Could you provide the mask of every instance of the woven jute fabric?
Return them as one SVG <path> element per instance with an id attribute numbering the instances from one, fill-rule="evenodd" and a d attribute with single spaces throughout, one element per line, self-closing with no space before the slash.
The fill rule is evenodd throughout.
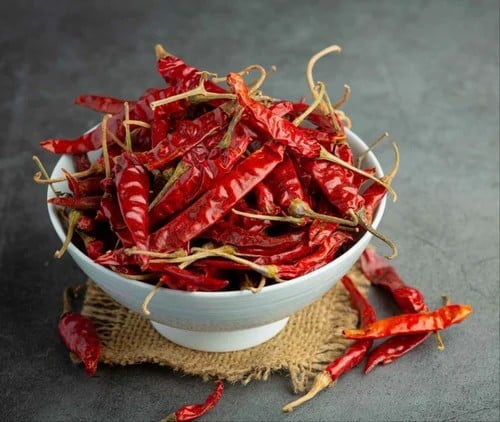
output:
<path id="1" fill-rule="evenodd" d="M 147 319 L 115 302 L 92 281 L 89 279 L 81 313 L 93 319 L 102 343 L 101 363 L 113 365 L 131 365 L 145 363 L 152 363 L 170 367 L 185 374 L 198 376 L 204 379 L 221 379 L 230 382 L 241 382 L 245 384 L 253 380 L 266 380 L 272 373 L 280 373 L 289 376 L 295 393 L 303 392 L 310 384 L 315 375 L 323 369 L 325 365 L 341 354 L 351 342 L 342 337 L 342 329 L 355 327 L 358 322 L 358 313 L 352 306 L 344 286 L 339 282 L 319 300 L 291 316 L 286 326 L 278 335 L 264 343 L 249 349 L 232 352 L 203 352 L 189 349 L 170 342 L 158 333 Z M 356 264 L 348 274 L 362 292 L 366 293 L 369 283 Z"/>

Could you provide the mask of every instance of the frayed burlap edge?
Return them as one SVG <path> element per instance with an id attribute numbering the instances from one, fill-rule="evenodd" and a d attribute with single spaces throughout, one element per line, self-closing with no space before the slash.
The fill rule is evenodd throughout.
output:
<path id="1" fill-rule="evenodd" d="M 101 362 L 110 365 L 129 365 L 145 363 L 152 363 L 170 367 L 185 374 L 198 376 L 206 380 L 214 378 L 222 379 L 232 383 L 239 382 L 246 384 L 253 380 L 266 380 L 274 372 L 288 373 L 295 393 L 303 392 L 310 384 L 315 375 L 319 372 L 331 361 L 342 354 L 351 341 L 345 339 L 341 333 L 342 329 L 355 327 L 358 322 L 358 313 L 352 306 L 347 293 L 342 284 L 338 283 L 319 300 L 292 316 L 286 326 L 277 336 L 261 345 L 246 350 L 222 353 L 202 352 L 189 349 L 175 344 L 162 337 L 152 326 L 148 320 L 118 304 L 100 289 L 96 284 L 89 280 L 83 306 L 82 313 L 93 320 L 102 344 Z M 366 293 L 369 283 L 356 264 L 348 274 L 362 292 Z"/>

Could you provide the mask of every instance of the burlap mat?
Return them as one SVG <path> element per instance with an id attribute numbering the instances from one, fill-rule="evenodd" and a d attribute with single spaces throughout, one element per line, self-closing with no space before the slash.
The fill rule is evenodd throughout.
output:
<path id="1" fill-rule="evenodd" d="M 185 374 L 200 376 L 205 380 L 215 378 L 233 382 L 241 382 L 245 384 L 253 380 L 265 380 L 273 373 L 279 372 L 286 374 L 290 377 L 294 391 L 298 393 L 306 389 L 316 374 L 323 369 L 325 365 L 341 354 L 351 342 L 343 338 L 341 330 L 347 327 L 355 327 L 358 322 L 358 314 L 351 304 L 347 293 L 342 284 L 338 283 L 318 301 L 292 316 L 284 329 L 275 337 L 261 345 L 242 351 L 219 353 L 194 351 L 172 343 L 156 332 L 148 320 L 118 304 L 93 283 L 89 279 L 82 312 L 94 321 L 102 343 L 102 363 L 114 365 L 128 365 L 144 363 L 153 363 L 170 367 Z M 349 274 L 364 294 L 369 284 L 359 269 L 358 265 L 354 265 Z"/>

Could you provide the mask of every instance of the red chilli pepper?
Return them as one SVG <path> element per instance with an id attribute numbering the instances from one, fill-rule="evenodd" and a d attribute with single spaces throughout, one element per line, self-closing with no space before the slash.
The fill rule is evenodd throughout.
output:
<path id="1" fill-rule="evenodd" d="M 404 334 L 414 334 L 431 332 L 445 329 L 454 324 L 460 323 L 464 320 L 474 311 L 470 305 L 464 305 L 454 304 L 444 306 L 433 311 L 419 313 L 401 314 L 377 321 L 363 328 L 352 330 L 347 329 L 343 331 L 345 337 L 351 339 L 374 339 Z"/>
<path id="2" fill-rule="evenodd" d="M 330 202 L 333 205 L 339 210 L 342 215 L 347 215 L 349 210 L 359 210 L 364 204 L 363 198 L 359 192 L 359 187 L 350 182 L 350 178 L 353 172 L 337 164 L 328 161 L 303 159 L 301 164 L 313 177 L 316 182 Z"/>
<path id="3" fill-rule="evenodd" d="M 340 376 L 359 364 L 365 357 L 372 344 L 372 340 L 363 340 L 354 342 L 344 353 L 344 354 L 333 361 L 320 373 L 315 378 L 312 386 L 308 393 L 297 400 L 286 405 L 283 409 L 286 412 L 290 412 L 297 406 L 311 399 L 321 391 L 336 382 Z M 376 319 L 376 314 L 374 309 L 348 276 L 344 276 L 341 281 L 348 292 L 351 301 L 360 314 L 361 327 L 373 323 Z"/>
<path id="4" fill-rule="evenodd" d="M 167 252 L 182 247 L 189 241 L 207 229 L 225 215 L 234 205 L 240 199 L 245 195 L 258 183 L 268 175 L 283 158 L 284 150 L 283 146 L 274 144 L 267 144 L 247 157 L 228 173 L 221 178 L 216 186 L 209 190 L 196 201 L 164 226 L 150 235 L 149 244 L 152 250 Z"/>
<path id="5" fill-rule="evenodd" d="M 332 231 L 330 236 L 326 238 L 324 243 L 313 249 L 311 253 L 303 257 L 295 263 L 291 264 L 277 264 L 276 267 L 279 277 L 283 279 L 291 279 L 318 269 L 332 260 L 339 249 L 347 240 L 352 239 L 351 235 L 345 232 L 339 231 Z"/>
<path id="6" fill-rule="evenodd" d="M 229 244 L 235 246 L 238 250 L 238 252 L 250 254 L 259 254 L 268 255 L 282 253 L 286 251 L 291 247 L 304 240 L 306 236 L 306 231 L 297 231 L 275 236 L 270 236 L 260 233 L 248 233 L 248 231 L 232 223 L 224 221 L 219 221 L 206 231 L 203 235 L 222 244 Z"/>
<path id="7" fill-rule="evenodd" d="M 155 272 L 162 272 L 163 274 L 160 278 L 161 281 L 170 288 L 173 289 L 191 291 L 221 291 L 229 285 L 229 281 L 224 279 L 215 278 L 204 273 L 199 273 L 184 269 L 181 268 L 175 265 L 163 264 L 149 264 L 150 269 Z"/>
<path id="8" fill-rule="evenodd" d="M 68 350 L 72 352 L 81 359 L 85 367 L 87 374 L 91 376 L 95 374 L 100 356 L 101 352 L 101 344 L 93 323 L 89 318 L 71 310 L 71 297 L 74 296 L 74 290 L 68 287 L 64 294 L 64 310 L 58 322 L 58 332 Z"/>
<path id="9" fill-rule="evenodd" d="M 319 157 L 321 147 L 319 143 L 311 137 L 304 134 L 301 129 L 295 126 L 288 120 L 279 116 L 262 104 L 254 100 L 249 96 L 248 89 L 243 79 L 239 74 L 231 73 L 227 77 L 227 83 L 234 91 L 240 104 L 248 109 L 251 113 L 253 117 L 269 134 L 274 140 L 288 147 L 293 153 L 301 156 L 314 157 Z"/>
<path id="10" fill-rule="evenodd" d="M 142 249 L 147 247 L 147 240 L 149 233 L 148 206 L 149 186 L 149 178 L 148 174 L 144 168 L 136 159 L 133 155 L 125 153 L 118 158 L 114 168 L 116 189 L 118 201 L 123 218 L 132 236 L 137 247 Z"/>
<path id="11" fill-rule="evenodd" d="M 427 333 L 403 335 L 399 335 L 388 339 L 373 349 L 368 357 L 364 370 L 365 375 L 372 370 L 379 364 L 386 365 L 391 363 L 406 354 L 426 341 L 432 334 L 432 331 Z"/>
<path id="12" fill-rule="evenodd" d="M 271 191 L 275 198 L 276 203 L 281 207 L 283 211 L 287 212 L 289 207 L 293 200 L 298 199 L 310 204 L 310 202 L 299 179 L 293 162 L 289 156 L 286 153 L 284 159 L 275 169 L 270 175 L 268 184 Z"/>
<path id="13" fill-rule="evenodd" d="M 187 405 L 183 406 L 176 411 L 160 421 L 163 422 L 185 422 L 194 420 L 202 416 L 215 407 L 221 399 L 224 391 L 224 385 L 222 381 L 218 380 L 216 383 L 216 387 L 214 391 L 209 395 L 203 404 L 197 404 Z"/>
<path id="14" fill-rule="evenodd" d="M 183 121 L 182 124 L 178 125 L 175 131 L 167 135 L 165 139 L 159 142 L 155 147 L 150 150 L 137 155 L 140 162 L 146 165 L 149 170 L 158 168 L 183 155 L 197 144 L 216 131 L 224 126 L 228 120 L 228 114 L 220 108 L 217 108 L 204 114 L 196 119 Z"/>
<path id="15" fill-rule="evenodd" d="M 95 111 L 102 113 L 106 113 L 115 114 L 120 113 L 123 109 L 124 103 L 127 102 L 126 100 L 118 99 L 111 97 L 106 96 L 90 95 L 80 95 L 75 100 L 75 104 L 83 106 Z M 130 105 L 134 103 L 129 101 Z"/>
<path id="16" fill-rule="evenodd" d="M 59 206 L 71 208 L 79 210 L 95 210 L 99 209 L 100 204 L 101 200 L 101 196 L 92 196 L 80 197 L 76 198 L 67 196 L 59 196 L 48 199 L 48 203 Z"/>
<path id="17" fill-rule="evenodd" d="M 202 71 L 185 63 L 183 60 L 173 55 L 168 54 L 157 59 L 157 70 L 167 84 L 177 88 L 179 92 L 190 90 L 199 84 Z M 222 93 L 226 92 L 223 88 L 208 80 L 204 82 L 205 89 L 209 92 Z"/>
<path id="18" fill-rule="evenodd" d="M 129 247 L 134 245 L 134 240 L 130 231 L 123 217 L 115 192 L 106 192 L 101 198 L 99 209 L 97 214 L 97 218 L 107 221 L 111 230 L 121 242 L 124 247 Z"/>
<path id="19" fill-rule="evenodd" d="M 372 284 L 383 287 L 390 291 L 395 301 L 404 313 L 419 312 L 426 310 L 425 298 L 421 292 L 414 288 L 406 285 L 392 266 L 372 249 L 369 248 L 362 252 L 360 259 L 361 268 L 364 274 Z"/>

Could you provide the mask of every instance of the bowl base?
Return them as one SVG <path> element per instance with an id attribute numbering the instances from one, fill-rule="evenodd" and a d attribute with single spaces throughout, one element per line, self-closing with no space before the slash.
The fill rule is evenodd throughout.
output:
<path id="1" fill-rule="evenodd" d="M 156 331 L 172 342 L 190 349 L 209 352 L 228 352 L 246 349 L 261 344 L 277 335 L 286 325 L 289 317 L 266 325 L 247 329 L 224 331 L 205 332 L 185 330 L 172 327 L 152 321 L 151 322 Z"/>

